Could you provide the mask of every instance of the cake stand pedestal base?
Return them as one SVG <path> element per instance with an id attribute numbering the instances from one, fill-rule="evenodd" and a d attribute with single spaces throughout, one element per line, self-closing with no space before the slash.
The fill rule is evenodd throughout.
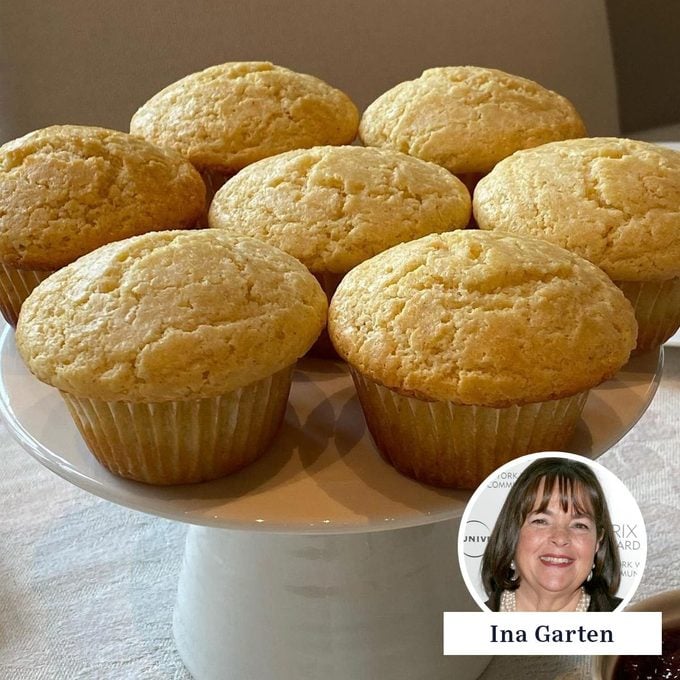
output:
<path id="1" fill-rule="evenodd" d="M 490 657 L 443 657 L 442 612 L 478 610 L 461 579 L 456 553 L 459 519 L 410 528 L 375 532 L 319 535 L 252 532 L 190 526 L 174 615 L 174 636 L 182 659 L 196 680 L 445 680 L 471 680 L 480 676 Z"/>

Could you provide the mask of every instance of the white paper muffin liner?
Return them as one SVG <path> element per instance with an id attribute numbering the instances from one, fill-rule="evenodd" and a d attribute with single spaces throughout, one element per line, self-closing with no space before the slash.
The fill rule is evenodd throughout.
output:
<path id="1" fill-rule="evenodd" d="M 38 284 L 52 274 L 53 270 L 41 270 L 19 269 L 0 263 L 0 310 L 4 318 L 11 326 L 16 327 L 19 314 L 23 302 Z"/>
<path id="2" fill-rule="evenodd" d="M 474 489 L 491 473 L 501 465 L 519 456 L 537 451 L 564 450 L 573 433 L 588 395 L 588 391 L 557 400 L 501 408 L 461 405 L 443 401 L 428 401 L 402 395 L 371 380 L 351 369 L 352 374 L 369 430 L 382 456 L 402 474 L 436 486 L 466 489 Z"/>
<path id="3" fill-rule="evenodd" d="M 680 277 L 662 281 L 614 281 L 633 306 L 639 329 L 636 350 L 638 352 L 647 351 L 659 346 L 675 334 L 680 326 Z"/>
<path id="4" fill-rule="evenodd" d="M 150 484 L 165 485 L 200 482 L 224 476 L 245 467 L 264 453 L 279 428 L 286 409 L 294 364 L 269 377 L 218 397 L 192 400 L 147 403 L 123 402 L 109 402 L 61 393 L 81 434 L 95 457 L 114 474 Z"/>

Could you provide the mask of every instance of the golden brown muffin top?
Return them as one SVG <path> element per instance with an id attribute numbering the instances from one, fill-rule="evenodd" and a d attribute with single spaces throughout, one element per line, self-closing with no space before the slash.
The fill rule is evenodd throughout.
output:
<path id="1" fill-rule="evenodd" d="M 130 127 L 132 132 L 159 144 L 176 149 L 198 167 L 234 172 L 259 159 L 289 150 L 324 144 L 343 144 L 351 142 L 356 136 L 359 117 L 356 107 L 346 94 L 317 78 L 265 62 L 230 62 L 193 73 L 170 85 L 147 101 L 133 116 Z"/>
<path id="2" fill-rule="evenodd" d="M 272 246 L 247 237 L 234 237 L 217 230 L 153 232 L 105 246 L 54 273 L 38 286 L 23 304 L 16 332 L 17 346 L 29 368 L 38 379 L 76 396 L 115 401 L 159 401 L 213 397 L 262 379 L 293 363 L 309 349 L 325 325 L 327 300 L 315 278 L 295 259 Z"/>
<path id="3" fill-rule="evenodd" d="M 357 266 L 345 276 L 332 299 L 329 314 L 329 334 L 339 354 L 365 376 L 400 393 L 427 399 L 494 407 L 545 401 L 582 392 L 612 376 L 626 362 L 636 342 L 637 326 L 631 304 L 601 270 L 575 255 L 545 241 L 475 230 L 464 230 L 429 236 L 392 248 Z"/>
<path id="4" fill-rule="evenodd" d="M 591 138 L 559 142 L 520 152 L 501 162 L 476 188 L 474 200 L 475 216 L 480 227 L 543 238 L 571 250 L 601 267 L 615 281 L 664 280 L 680 276 L 680 153 L 645 142 L 615 138 Z"/>
<path id="5" fill-rule="evenodd" d="M 365 144 L 398 150 L 438 164 L 457 174 L 487 172 L 499 161 L 517 150 L 536 146 L 551 141 L 583 136 L 585 132 L 583 121 L 571 103 L 564 97 L 530 80 L 493 69 L 470 66 L 453 66 L 428 69 L 417 79 L 400 83 L 383 94 L 368 107 L 361 118 L 359 134 Z"/>
<path id="6" fill-rule="evenodd" d="M 218 191 L 211 205 L 209 216 L 210 226 L 247 234 L 271 243 L 297 258 L 314 272 L 344 273 L 360 262 L 398 243 L 420 237 L 425 234 L 466 227 L 470 217 L 470 196 L 462 182 L 441 167 L 398 152 L 353 146 L 325 146 L 293 151 L 262 160 L 241 171 Z"/>
<path id="7" fill-rule="evenodd" d="M 186 228 L 194 225 L 205 209 L 205 186 L 194 167 L 174 151 L 161 148 L 126 133 L 95 127 L 64 125 L 38 130 L 0 146 L 0 261 L 17 268 L 53 270 L 106 243 L 152 230 Z"/>

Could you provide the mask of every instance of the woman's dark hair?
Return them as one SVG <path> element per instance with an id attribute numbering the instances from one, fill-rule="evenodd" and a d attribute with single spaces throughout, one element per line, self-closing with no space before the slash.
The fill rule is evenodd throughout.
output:
<path id="1" fill-rule="evenodd" d="M 595 524 L 599 547 L 595 555 L 592 578 L 583 584 L 597 608 L 601 598 L 614 597 L 620 582 L 620 561 L 617 543 L 603 490 L 595 474 L 586 464 L 563 458 L 543 458 L 532 462 L 518 477 L 505 501 L 485 549 L 482 561 L 482 581 L 493 609 L 497 609 L 502 590 L 513 590 L 519 587 L 521 577 L 512 570 L 510 565 L 515 555 L 521 529 L 527 516 L 537 504 L 538 492 L 543 481 L 542 497 L 538 501 L 537 511 L 542 512 L 548 507 L 553 491 L 556 487 L 562 509 L 567 512 L 571 506 L 573 512 L 591 517 Z"/>

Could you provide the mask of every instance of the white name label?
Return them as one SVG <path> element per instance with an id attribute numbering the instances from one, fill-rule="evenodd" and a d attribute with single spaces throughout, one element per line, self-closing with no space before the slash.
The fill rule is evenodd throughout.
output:
<path id="1" fill-rule="evenodd" d="M 661 655 L 661 612 L 631 612 L 609 613 L 605 612 L 567 613 L 518 612 L 508 613 L 460 612 L 444 612 L 444 655 L 603 655 L 616 654 Z"/>

